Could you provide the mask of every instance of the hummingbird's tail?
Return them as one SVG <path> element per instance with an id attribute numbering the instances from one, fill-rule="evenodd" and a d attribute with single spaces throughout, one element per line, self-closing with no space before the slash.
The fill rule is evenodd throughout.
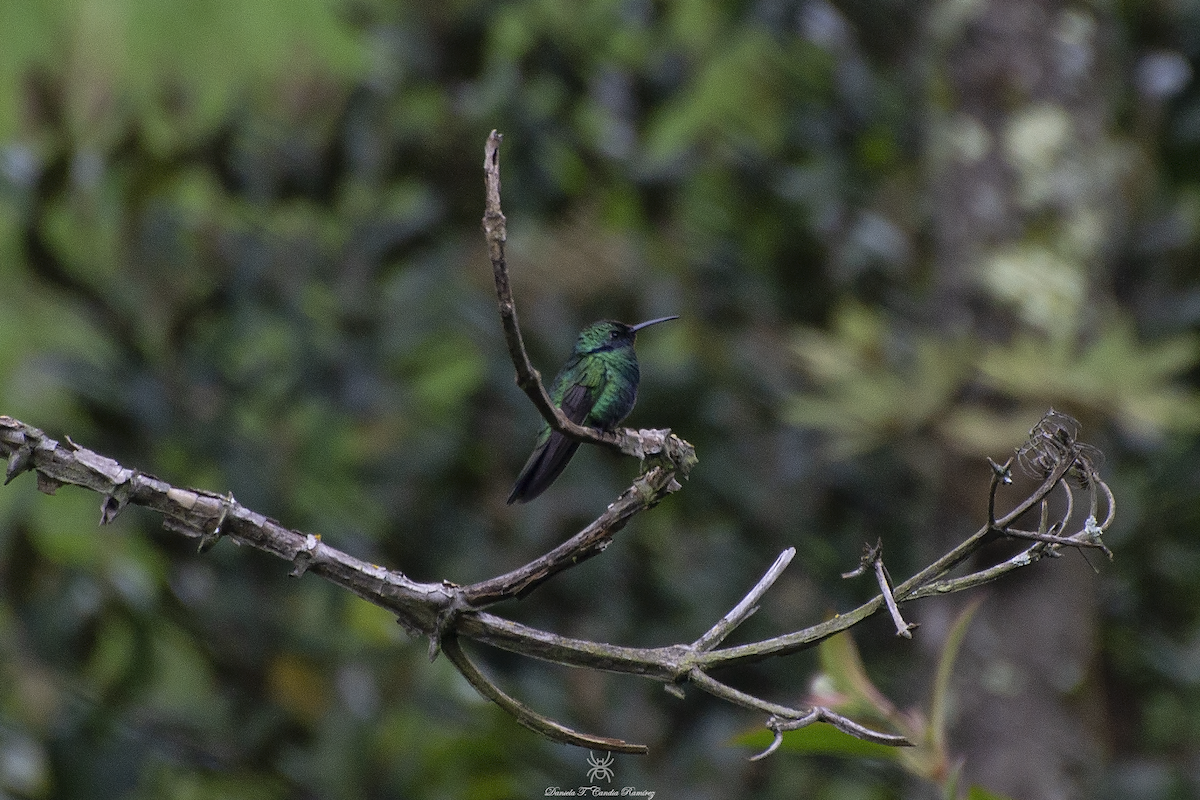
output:
<path id="1" fill-rule="evenodd" d="M 529 502 L 536 498 L 556 480 L 566 467 L 579 446 L 579 442 L 567 438 L 556 432 L 551 432 L 547 441 L 535 449 L 519 475 L 507 500 L 508 504 Z"/>

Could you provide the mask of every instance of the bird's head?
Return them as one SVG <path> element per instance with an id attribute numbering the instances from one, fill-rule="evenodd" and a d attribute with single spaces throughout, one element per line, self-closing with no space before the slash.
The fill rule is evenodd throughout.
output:
<path id="1" fill-rule="evenodd" d="M 575 346 L 575 353 L 582 355 L 633 347 L 637 332 L 646 327 L 663 322 L 677 319 L 677 316 L 667 316 L 632 325 L 610 320 L 599 321 L 590 325 L 581 331 Z"/>

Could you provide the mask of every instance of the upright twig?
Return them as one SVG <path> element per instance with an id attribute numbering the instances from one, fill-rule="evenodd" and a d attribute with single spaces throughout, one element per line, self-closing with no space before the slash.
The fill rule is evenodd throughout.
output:
<path id="1" fill-rule="evenodd" d="M 900 612 L 890 585 L 890 580 L 882 559 L 882 544 L 876 550 L 875 557 L 873 561 L 874 573 L 889 613 L 897 630 L 897 636 L 912 639 L 911 631 L 918 627 L 918 623 L 909 623 L 905 621 Z"/>
<path id="2" fill-rule="evenodd" d="M 780 555 L 759 581 L 741 601 L 703 635 L 692 644 L 692 648 L 698 651 L 710 650 L 718 645 L 734 630 L 758 610 L 758 603 L 794 558 L 796 551 L 794 547 L 789 547 Z"/>
<path id="3" fill-rule="evenodd" d="M 501 322 L 508 350 L 515 369 L 517 383 L 552 429 L 578 441 L 602 445 L 639 458 L 654 454 L 662 456 L 684 477 L 696 461 L 694 447 L 667 431 L 635 431 L 628 428 L 610 432 L 581 425 L 569 419 L 553 402 L 545 388 L 540 374 L 533 366 L 527 354 L 517 316 L 505 253 L 506 219 L 502 211 L 499 150 L 503 136 L 493 129 L 486 142 L 484 163 L 485 183 L 485 210 L 483 226 L 492 268 Z"/>
<path id="4" fill-rule="evenodd" d="M 503 136 L 493 129 L 486 142 L 484 166 L 485 182 L 485 210 L 483 226 L 493 273 L 502 327 L 510 356 L 516 371 L 516 384 L 524 391 L 540 414 L 553 429 L 578 440 L 616 448 L 620 448 L 620 439 L 616 434 L 577 424 L 568 418 L 553 402 L 545 388 L 540 374 L 533 366 L 527 354 L 517 316 L 505 254 L 505 245 L 507 237 L 506 219 L 502 211 L 499 151 Z"/>
<path id="5" fill-rule="evenodd" d="M 843 579 L 853 578 L 870 572 L 874 575 L 879 586 L 886 606 L 897 629 L 897 635 L 906 638 L 912 639 L 911 631 L 919 626 L 914 623 L 907 623 L 900 613 L 892 591 L 890 579 L 882 559 L 882 539 L 873 546 L 866 544 L 857 569 L 841 574 Z M 989 503 L 989 515 L 992 513 Z"/>

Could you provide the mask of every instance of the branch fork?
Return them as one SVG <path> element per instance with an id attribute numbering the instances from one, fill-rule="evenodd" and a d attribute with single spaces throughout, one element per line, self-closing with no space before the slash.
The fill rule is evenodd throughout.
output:
<path id="1" fill-rule="evenodd" d="M 900 614 L 891 585 L 891 580 L 883 563 L 882 556 L 882 540 L 878 540 L 875 546 L 866 545 L 858 567 L 854 570 L 843 574 L 841 578 L 846 579 L 854 577 L 870 572 L 874 575 L 879 586 L 887 608 L 897 629 L 897 636 L 912 639 L 911 631 L 919 627 L 919 623 L 907 623 Z"/>

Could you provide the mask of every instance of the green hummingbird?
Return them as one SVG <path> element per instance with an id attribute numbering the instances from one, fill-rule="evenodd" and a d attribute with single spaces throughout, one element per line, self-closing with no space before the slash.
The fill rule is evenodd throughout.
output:
<path id="1" fill-rule="evenodd" d="M 668 316 L 632 325 L 607 320 L 593 323 L 581 331 L 570 357 L 554 379 L 549 394 L 554 404 L 563 410 L 568 418 L 579 424 L 607 431 L 612 430 L 628 416 L 635 404 L 640 378 L 639 366 L 634 346 L 637 332 L 646 327 L 679 318 Z M 559 477 L 579 447 L 579 443 L 553 430 L 544 422 L 535 448 L 522 470 L 507 500 L 507 504 L 532 501 Z"/>

